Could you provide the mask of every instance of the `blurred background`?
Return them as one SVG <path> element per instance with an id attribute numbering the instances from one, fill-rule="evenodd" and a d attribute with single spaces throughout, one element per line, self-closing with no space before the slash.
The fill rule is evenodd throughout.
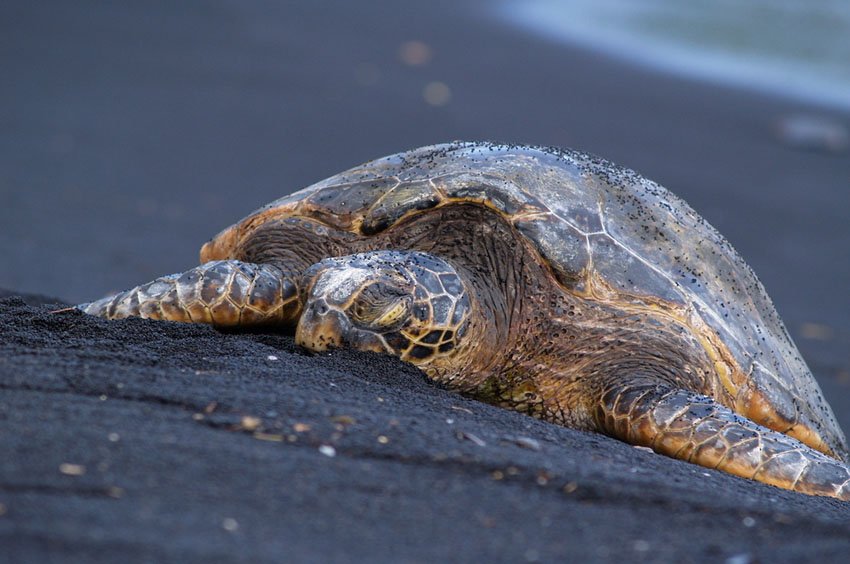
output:
<path id="1" fill-rule="evenodd" d="M 579 44 L 642 64 L 691 77 L 800 98 L 850 110 L 850 7 L 845 0 L 691 0 L 684 2 L 669 0 L 518 0 L 503 3 L 501 10 L 506 17 L 550 38 Z"/>
<path id="2" fill-rule="evenodd" d="M 850 140 L 850 6 L 842 0 L 676 0 L 346 1 L 283 2 L 240 0 L 117 2 L 5 1 L 0 13 L 0 289 L 55 296 L 71 302 L 86 301 L 194 265 L 202 242 L 264 203 L 364 161 L 417 146 L 456 139 L 481 139 L 573 147 L 598 154 L 633 168 L 683 196 L 730 240 L 760 275 L 846 429 L 850 429 L 850 291 Z"/>

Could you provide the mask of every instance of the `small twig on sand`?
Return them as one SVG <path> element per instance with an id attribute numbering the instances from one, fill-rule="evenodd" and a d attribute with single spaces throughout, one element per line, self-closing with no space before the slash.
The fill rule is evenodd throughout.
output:
<path id="1" fill-rule="evenodd" d="M 72 306 L 73 307 L 69 307 L 50 311 L 48 313 L 52 314 L 63 313 L 76 310 L 76 307 Z"/>

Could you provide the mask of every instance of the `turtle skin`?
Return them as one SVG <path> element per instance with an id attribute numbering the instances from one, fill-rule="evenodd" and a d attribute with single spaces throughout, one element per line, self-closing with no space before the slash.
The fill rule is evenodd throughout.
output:
<path id="1" fill-rule="evenodd" d="M 267 324 L 296 328 L 298 342 L 315 351 L 339 345 L 391 353 L 417 365 L 430 377 L 470 396 L 562 425 L 604 433 L 663 454 L 799 492 L 850 499 L 847 442 L 831 410 L 759 280 L 728 242 L 687 204 L 662 187 L 632 171 L 591 155 L 562 149 L 486 143 L 453 143 L 420 148 L 365 163 L 266 205 L 214 237 L 202 247 L 200 266 L 79 307 L 88 313 L 114 319 L 130 316 L 231 326 Z M 364 310 L 375 319 L 400 314 L 397 326 L 379 330 L 356 321 Z M 411 294 L 385 311 L 376 306 L 388 300 L 381 290 L 396 283 L 397 295 Z M 328 307 L 336 311 L 333 325 L 321 321 Z M 447 308 L 442 326 L 433 328 L 437 312 Z M 417 322 L 416 307 L 428 313 Z"/>

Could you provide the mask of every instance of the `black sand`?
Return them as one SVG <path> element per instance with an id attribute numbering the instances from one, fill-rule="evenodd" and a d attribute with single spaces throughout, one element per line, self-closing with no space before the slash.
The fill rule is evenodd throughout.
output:
<path id="1" fill-rule="evenodd" d="M 262 203 L 367 159 L 419 145 L 457 138 L 481 138 L 573 146 L 628 164 L 685 197 L 732 241 L 761 276 L 845 428 L 850 430 L 850 334 L 845 321 L 849 306 L 848 155 L 796 151 L 779 143 L 770 132 L 776 118 L 814 110 L 777 99 L 681 81 L 536 39 L 493 21 L 477 2 L 412 4 L 403 9 L 391 2 L 281 5 L 241 1 L 149 4 L 137 9 L 61 3 L 4 3 L 0 16 L 0 285 L 10 294 L 48 294 L 74 303 L 193 265 L 202 241 Z M 345 352 L 319 357 L 303 356 L 285 334 L 225 334 L 208 328 L 130 320 L 111 324 L 77 314 L 51 315 L 42 298 L 0 300 L 0 559 L 10 561 L 368 561 L 630 559 L 681 561 L 755 561 L 844 560 L 850 545 L 850 509 L 841 502 L 793 494 L 643 452 L 604 437 L 573 432 L 460 398 L 425 382 L 415 370 L 387 358 Z M 417 68 L 398 61 L 398 46 L 412 38 L 431 45 L 434 59 Z M 422 101 L 422 88 L 440 80 L 452 90 L 448 104 L 434 107 Z"/>

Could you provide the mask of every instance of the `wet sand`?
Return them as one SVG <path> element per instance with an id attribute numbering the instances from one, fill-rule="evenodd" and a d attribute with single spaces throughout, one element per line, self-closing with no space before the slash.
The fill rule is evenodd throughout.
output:
<path id="1" fill-rule="evenodd" d="M 535 38 L 491 19 L 477 2 L 398 6 L 394 3 L 271 6 L 250 2 L 218 2 L 127 8 L 21 2 L 0 8 L 0 67 L 15 80 L 0 84 L 0 284 L 4 295 L 25 294 L 30 306 L 13 298 L 0 301 L 0 439 L 7 454 L 0 470 L 0 542 L 9 561 L 291 560 L 356 561 L 623 559 L 716 561 L 738 555 L 765 561 L 844 557 L 850 544 L 850 509 L 840 502 L 792 494 L 640 451 L 603 437 L 566 430 L 467 400 L 427 383 L 414 369 L 388 358 L 344 352 L 325 357 L 304 356 L 286 335 L 220 333 L 212 329 L 132 320 L 111 324 L 75 314 L 50 316 L 35 293 L 74 303 L 194 265 L 200 245 L 215 232 L 268 201 L 367 159 L 421 145 L 453 139 L 486 139 L 577 147 L 632 167 L 684 197 L 726 235 L 759 274 L 846 430 L 850 429 L 850 334 L 845 319 L 850 306 L 848 202 L 849 156 L 788 148 L 772 133 L 777 119 L 800 112 L 844 116 L 764 96 L 680 80 Z M 429 45 L 431 58 L 418 66 L 403 62 L 398 48 L 413 39 Z"/>

